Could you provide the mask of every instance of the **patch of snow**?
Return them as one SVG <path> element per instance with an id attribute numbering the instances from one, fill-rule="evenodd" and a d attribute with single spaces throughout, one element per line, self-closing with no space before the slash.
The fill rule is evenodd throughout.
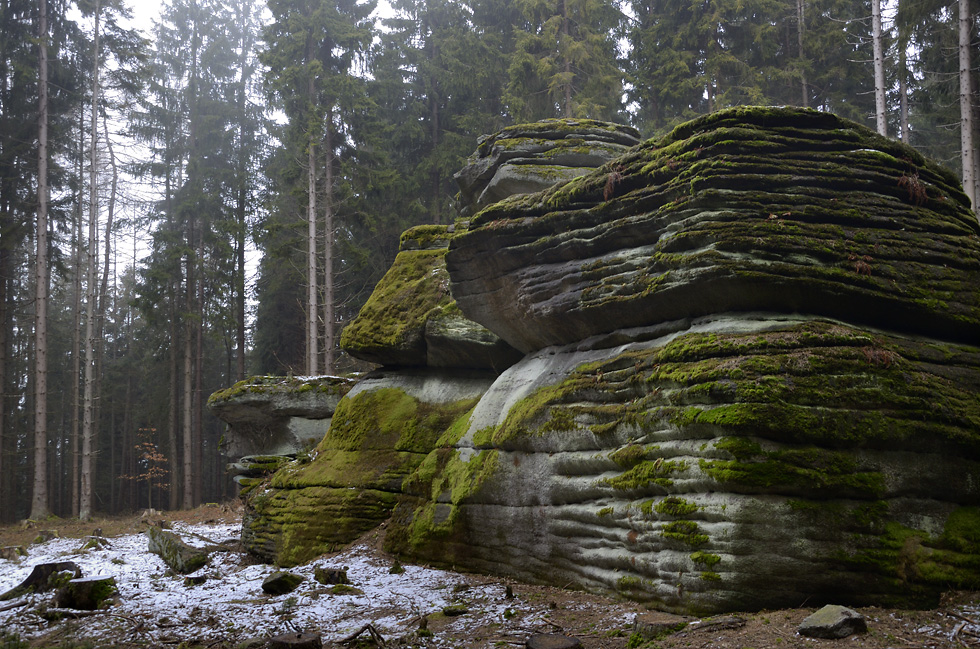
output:
<path id="1" fill-rule="evenodd" d="M 306 579 L 292 594 L 267 596 L 260 588 L 264 579 L 277 570 L 274 566 L 254 564 L 242 551 L 213 551 L 209 564 L 191 575 L 170 575 L 161 559 L 147 550 L 147 539 L 142 533 L 110 538 L 106 548 L 82 550 L 85 539 L 55 539 L 29 548 L 29 555 L 15 561 L 0 559 L 0 594 L 20 584 L 38 563 L 73 560 L 86 576 L 114 576 L 119 592 L 116 604 L 105 614 L 84 619 L 85 636 L 95 641 L 125 637 L 127 641 L 154 644 L 178 640 L 205 643 L 215 640 L 235 641 L 301 631 L 317 631 L 327 640 L 337 640 L 356 632 L 369 622 L 387 638 L 403 636 L 417 629 L 420 617 L 461 601 L 485 622 L 502 621 L 515 612 L 529 613 L 532 609 L 526 602 L 505 599 L 505 585 L 496 583 L 472 584 L 463 574 L 404 564 L 404 574 L 390 575 L 391 563 L 366 545 L 354 546 L 339 554 L 290 569 Z M 47 632 L 54 625 L 38 616 L 37 607 L 51 598 L 50 592 L 31 596 L 31 604 L 0 612 L 0 627 L 28 638 Z M 239 536 L 239 524 L 189 525 L 174 524 L 174 530 L 190 545 L 203 546 Z M 360 593 L 332 594 L 332 587 L 319 584 L 313 577 L 316 568 L 347 568 L 349 580 Z M 475 624 L 472 614 L 451 621 L 446 631 L 464 631 Z M 185 576 L 208 576 L 202 585 L 185 585 Z"/>

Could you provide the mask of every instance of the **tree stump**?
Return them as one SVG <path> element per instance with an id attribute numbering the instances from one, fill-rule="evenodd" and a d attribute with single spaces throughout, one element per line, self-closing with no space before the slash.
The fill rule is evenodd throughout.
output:
<path id="1" fill-rule="evenodd" d="M 105 601 L 118 593 L 114 577 L 108 576 L 97 576 L 85 578 L 72 579 L 57 593 L 56 602 L 58 607 L 82 610 L 98 610 Z"/>
<path id="2" fill-rule="evenodd" d="M 270 649 L 322 649 L 322 641 L 320 635 L 311 633 L 290 633 L 275 637 L 270 639 L 269 644 Z"/>
<path id="3" fill-rule="evenodd" d="M 0 559 L 15 560 L 27 555 L 26 549 L 22 546 L 6 546 L 1 548 L 0 549 Z"/>
<path id="4" fill-rule="evenodd" d="M 0 595 L 0 601 L 12 599 L 31 592 L 41 592 L 51 590 L 62 584 L 56 582 L 62 580 L 55 576 L 65 572 L 70 575 L 63 580 L 81 577 L 83 571 L 73 562 L 64 562 L 46 563 L 36 565 L 26 579 L 12 589 Z"/>

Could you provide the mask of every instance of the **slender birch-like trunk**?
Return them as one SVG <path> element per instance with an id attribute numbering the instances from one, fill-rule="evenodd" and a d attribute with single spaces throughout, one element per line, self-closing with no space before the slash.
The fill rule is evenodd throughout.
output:
<path id="1" fill-rule="evenodd" d="M 974 156 L 973 129 L 971 54 L 970 48 L 971 34 L 971 25 L 970 4 L 969 0 L 959 0 L 959 83 L 961 122 L 961 156 L 963 172 L 963 186 L 974 210 L 979 213 L 977 192 L 974 174 L 976 173 Z"/>
<path id="2" fill-rule="evenodd" d="M 875 92 L 876 120 L 877 132 L 883 136 L 887 136 L 886 106 L 884 62 L 883 34 L 882 29 L 881 0 L 872 0 L 873 55 Z"/>

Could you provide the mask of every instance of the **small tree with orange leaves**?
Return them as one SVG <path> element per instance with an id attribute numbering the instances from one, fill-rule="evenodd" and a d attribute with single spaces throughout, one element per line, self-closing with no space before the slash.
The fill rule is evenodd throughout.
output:
<path id="1" fill-rule="evenodd" d="M 138 434 L 139 442 L 134 446 L 137 456 L 137 475 L 132 476 L 126 475 L 121 476 L 122 479 L 129 479 L 146 482 L 148 497 L 148 508 L 152 509 L 152 494 L 154 488 L 169 490 L 169 471 L 167 467 L 169 460 L 158 448 L 152 440 L 157 428 L 140 428 Z"/>

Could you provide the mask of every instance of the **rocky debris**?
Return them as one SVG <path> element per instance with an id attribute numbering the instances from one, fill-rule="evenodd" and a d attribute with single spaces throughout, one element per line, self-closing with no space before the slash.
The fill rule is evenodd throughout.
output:
<path id="1" fill-rule="evenodd" d="M 73 579 L 59 589 L 55 599 L 55 606 L 62 608 L 90 611 L 102 608 L 105 602 L 119 593 L 113 576 L 92 576 Z"/>
<path id="2" fill-rule="evenodd" d="M 457 210 L 464 218 L 472 216 L 485 207 L 512 195 L 536 192 L 580 176 L 625 153 L 627 149 L 640 143 L 639 132 L 627 126 L 585 119 L 554 119 L 512 126 L 481 139 L 477 151 L 468 159 L 465 167 L 454 175 L 460 190 L 457 200 Z"/>
<path id="3" fill-rule="evenodd" d="M 804 636 L 823 639 L 841 639 L 855 634 L 867 632 L 868 628 L 864 616 L 852 609 L 837 605 L 827 605 L 820 609 L 803 620 L 798 629 L 799 634 Z"/>
<path id="4" fill-rule="evenodd" d="M 207 550 L 191 546 L 185 543 L 175 534 L 154 526 L 147 529 L 146 534 L 148 538 L 148 551 L 158 555 L 170 569 L 179 574 L 185 574 L 194 572 L 208 563 L 209 559 L 209 554 Z"/>
<path id="5" fill-rule="evenodd" d="M 444 258 L 449 240 L 464 230 L 462 226 L 446 226 L 426 225 L 410 229 L 402 235 L 400 249 L 392 266 L 379 283 L 355 319 L 344 328 L 341 337 L 341 347 L 353 357 L 387 366 L 423 366 L 440 368 L 490 369 L 499 372 L 518 360 L 522 355 L 482 326 L 465 318 L 458 310 L 449 291 L 449 278 L 446 272 Z"/>
<path id="6" fill-rule="evenodd" d="M 347 568 L 336 569 L 317 567 L 314 573 L 314 579 L 319 583 L 325 585 L 350 584 L 347 573 Z"/>
<path id="7" fill-rule="evenodd" d="M 44 563 L 34 566 L 31 573 L 17 586 L 0 595 L 0 601 L 10 600 L 32 592 L 43 592 L 59 588 L 70 579 L 82 577 L 82 571 L 75 562 L 65 561 L 61 562 Z"/>
<path id="8" fill-rule="evenodd" d="M 280 595 L 289 593 L 295 590 L 304 580 L 303 576 L 286 571 L 279 571 L 272 574 L 263 581 L 262 586 L 262 590 L 266 593 L 272 595 Z"/>
<path id="9" fill-rule="evenodd" d="M 226 434 L 227 454 L 233 457 L 262 455 L 269 456 L 295 454 L 321 440 L 329 427 L 331 417 L 337 404 L 354 383 L 353 379 L 329 376 L 317 377 L 281 377 L 253 376 L 226 389 L 213 393 L 208 400 L 208 410 L 230 426 Z"/>
<path id="10" fill-rule="evenodd" d="M 635 618 L 632 632 L 647 640 L 655 640 L 683 629 L 691 622 L 691 618 L 679 616 L 657 611 L 638 613 Z"/>
<path id="11" fill-rule="evenodd" d="M 323 645 L 320 634 L 310 633 L 288 633 L 270 638 L 268 644 L 269 649 L 321 649 Z"/>
<path id="12" fill-rule="evenodd" d="M 533 634 L 527 640 L 524 646 L 528 649 L 578 649 L 582 647 L 582 642 L 577 638 L 559 634 Z"/>

